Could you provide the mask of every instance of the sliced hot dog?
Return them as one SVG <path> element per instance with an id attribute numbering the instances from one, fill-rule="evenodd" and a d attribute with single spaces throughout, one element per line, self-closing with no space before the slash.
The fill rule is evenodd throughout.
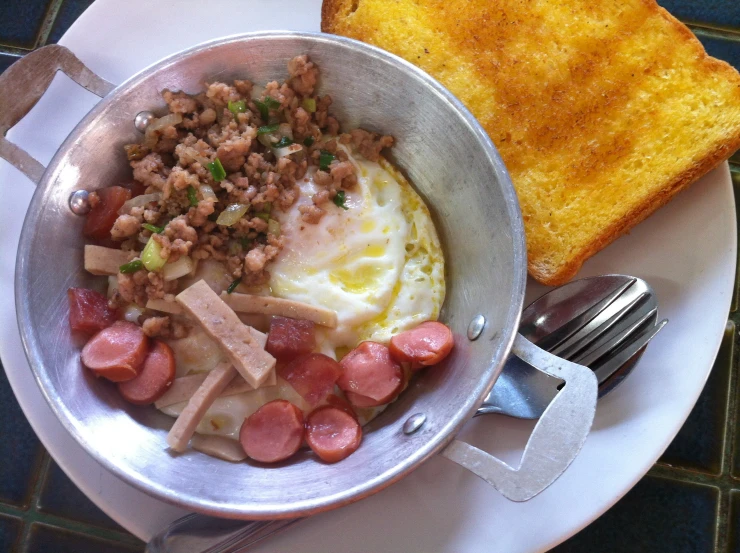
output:
<path id="1" fill-rule="evenodd" d="M 170 346 L 158 340 L 154 340 L 153 344 L 145 359 L 140 372 L 135 378 L 118 384 L 119 391 L 124 398 L 131 403 L 138 405 L 147 405 L 153 403 L 165 393 L 175 379 L 176 367 L 174 354 Z"/>
<path id="2" fill-rule="evenodd" d="M 266 350 L 280 361 L 290 361 L 299 356 L 312 352 L 316 346 L 315 333 L 315 323 L 311 321 L 294 319 L 276 316 L 272 319 L 267 339 Z"/>
<path id="3" fill-rule="evenodd" d="M 375 342 L 367 341 L 362 343 L 343 358 L 340 363 L 343 372 L 337 381 L 338 386 L 344 391 L 349 401 L 357 407 L 368 407 L 386 404 L 395 398 L 400 392 L 403 385 L 403 374 L 400 365 L 391 358 L 389 350 L 385 345 Z"/>
<path id="4" fill-rule="evenodd" d="M 308 415 L 306 423 L 306 440 L 310 448 L 325 462 L 334 463 L 344 459 L 357 450 L 361 442 L 362 436 L 362 430 L 356 419 L 342 409 L 330 406 L 325 406 L 317 409 Z"/>
<path id="5" fill-rule="evenodd" d="M 434 321 L 427 321 L 412 329 L 401 333 L 393 337 L 390 342 L 390 351 L 393 358 L 400 362 L 412 362 L 412 369 L 417 369 L 421 366 L 428 366 L 436 364 L 443 360 L 450 352 L 455 344 L 451 330 L 444 324 Z"/>
<path id="6" fill-rule="evenodd" d="M 98 375 L 114 382 L 121 382 L 133 379 L 140 370 L 148 351 L 148 339 L 139 326 L 127 321 L 118 321 L 109 327 L 102 330 L 93 336 L 84 347 L 81 353 L 81 359 L 83 364 Z"/>
<path id="7" fill-rule="evenodd" d="M 319 353 L 310 353 L 295 359 L 278 370 L 278 375 L 290 383 L 293 388 L 312 406 L 317 405 L 333 391 L 335 383 L 342 373 L 339 363 L 327 356 Z"/>
<path id="8" fill-rule="evenodd" d="M 302 411 L 286 400 L 275 400 L 267 403 L 246 419 L 240 430 L 240 442 L 246 454 L 251 458 L 257 461 L 268 463 L 278 462 L 286 459 L 298 451 L 303 441 L 304 431 L 304 423 Z"/>

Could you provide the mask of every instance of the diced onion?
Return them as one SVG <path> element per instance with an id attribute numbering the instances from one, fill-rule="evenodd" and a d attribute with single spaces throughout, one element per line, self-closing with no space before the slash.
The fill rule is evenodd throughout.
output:
<path id="1" fill-rule="evenodd" d="M 149 239 L 141 255 L 141 259 L 146 269 L 150 271 L 158 271 L 165 265 L 166 261 L 161 255 L 161 244 L 153 238 L 157 235 L 152 235 Z"/>
<path id="2" fill-rule="evenodd" d="M 193 260 L 187 256 L 182 256 L 173 262 L 166 264 L 163 269 L 163 277 L 165 281 L 172 281 L 189 274 L 193 269 Z"/>
<path id="3" fill-rule="evenodd" d="M 269 219 L 268 222 L 268 233 L 271 234 L 276 235 L 274 236 L 279 237 L 281 232 L 280 224 L 277 220 L 273 219 Z"/>
<path id="4" fill-rule="evenodd" d="M 118 289 L 118 275 L 108 275 L 108 284 L 107 297 L 110 299 Z"/>
<path id="5" fill-rule="evenodd" d="M 275 142 L 277 142 L 276 134 L 272 133 L 268 134 L 257 135 L 257 140 L 263 145 L 267 147 L 272 147 Z M 275 140 L 272 139 L 275 138 Z"/>
<path id="6" fill-rule="evenodd" d="M 253 85 L 253 87 L 251 91 L 251 98 L 259 100 L 264 94 L 265 90 L 265 86 Z"/>
<path id="7" fill-rule="evenodd" d="M 132 208 L 144 206 L 152 202 L 159 202 L 163 194 L 157 192 L 156 193 L 144 194 L 137 196 L 126 201 L 121 207 L 118 212 L 119 215 L 124 214 L 129 214 Z"/>
<path id="8" fill-rule="evenodd" d="M 158 131 L 172 125 L 177 125 L 183 121 L 182 114 L 178 113 L 173 113 L 154 120 L 148 125 L 146 130 L 153 132 Z"/>
<path id="9" fill-rule="evenodd" d="M 247 205 L 235 203 L 237 204 L 230 204 L 225 210 L 220 213 L 216 222 L 218 225 L 231 226 L 244 216 L 248 209 Z"/>
<path id="10" fill-rule="evenodd" d="M 200 185 L 200 191 L 205 201 L 210 201 L 215 202 L 217 201 L 217 197 L 213 189 L 210 185 Z"/>
<path id="11" fill-rule="evenodd" d="M 278 158 L 285 157 L 291 154 L 301 151 L 304 147 L 299 144 L 295 144 L 295 143 L 288 146 L 281 148 L 273 149 L 274 155 Z"/>
<path id="12" fill-rule="evenodd" d="M 143 308 L 134 303 L 131 303 L 125 308 L 124 313 L 124 319 L 130 322 L 134 323 L 138 323 L 139 318 L 143 313 Z"/>
<path id="13" fill-rule="evenodd" d="M 293 134 L 291 126 L 292 125 L 285 123 L 280 124 L 277 132 L 279 137 L 287 137 L 293 140 Z"/>

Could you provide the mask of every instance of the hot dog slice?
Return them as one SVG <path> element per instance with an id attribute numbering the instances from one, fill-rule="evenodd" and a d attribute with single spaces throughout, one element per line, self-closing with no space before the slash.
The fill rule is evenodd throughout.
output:
<path id="1" fill-rule="evenodd" d="M 367 341 L 362 343 L 343 358 L 340 363 L 343 373 L 337 381 L 338 386 L 345 392 L 348 400 L 357 407 L 368 407 L 381 405 L 389 402 L 397 396 L 403 385 L 403 374 L 400 365 L 391 358 L 389 350 L 385 345 L 375 342 Z"/>
<path id="2" fill-rule="evenodd" d="M 109 327 L 102 330 L 93 336 L 82 349 L 81 356 L 82 363 L 98 375 L 104 377 L 114 382 L 121 382 L 133 379 L 139 372 L 147 354 L 148 346 L 148 339 L 139 326 L 127 321 L 118 321 Z"/>
<path id="3" fill-rule="evenodd" d="M 99 292 L 93 290 L 82 288 L 69 288 L 67 292 L 68 296 L 70 312 L 69 317 L 70 328 L 74 331 L 79 331 L 89 333 L 93 333 L 101 330 L 113 324 L 116 319 L 116 310 L 109 307 L 107 298 Z"/>
<path id="4" fill-rule="evenodd" d="M 344 459 L 357 450 L 361 442 L 362 436 L 362 430 L 356 419 L 342 409 L 329 406 L 325 406 L 317 409 L 308 415 L 306 423 L 306 440 L 310 448 L 325 462 L 334 463 Z"/>
<path id="5" fill-rule="evenodd" d="M 303 441 L 304 429 L 303 416 L 301 410 L 288 401 L 282 400 L 275 400 L 267 403 L 246 419 L 240 430 L 240 442 L 246 454 L 254 460 L 266 463 L 278 462 L 288 458 L 298 451 Z"/>
<path id="6" fill-rule="evenodd" d="M 417 369 L 421 366 L 429 366 L 440 362 L 449 354 L 455 344 L 452 333 L 446 325 L 433 321 L 427 321 L 413 329 L 400 333 L 392 338 L 390 344 L 390 351 L 393 358 L 400 362 L 412 362 L 412 369 Z"/>
<path id="7" fill-rule="evenodd" d="M 290 383 L 293 388 L 312 406 L 317 405 L 332 392 L 336 383 L 342 372 L 340 365 L 336 361 L 325 355 L 317 353 L 311 353 L 297 358 L 278 370 L 278 375 Z"/>
<path id="8" fill-rule="evenodd" d="M 141 370 L 135 378 L 118 384 L 119 391 L 124 398 L 131 403 L 138 405 L 147 405 L 152 403 L 164 394 L 175 379 L 176 367 L 174 354 L 170 346 L 156 339 L 145 359 Z"/>
<path id="9" fill-rule="evenodd" d="M 301 355 L 307 354 L 313 351 L 316 345 L 315 334 L 315 323 L 307 320 L 300 320 L 276 316 L 271 321 L 265 349 L 277 359 L 281 361 L 289 361 Z"/>

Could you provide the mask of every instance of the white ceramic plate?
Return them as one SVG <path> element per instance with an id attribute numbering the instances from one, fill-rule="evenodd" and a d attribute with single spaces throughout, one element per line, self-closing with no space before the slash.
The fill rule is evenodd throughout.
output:
<path id="1" fill-rule="evenodd" d="M 360 543 L 364 551 L 451 552 L 505 551 L 509 553 L 544 551 L 574 534 L 610 507 L 643 476 L 672 440 L 691 410 L 711 369 L 727 318 L 735 270 L 736 238 L 734 202 L 728 167 L 724 164 L 626 236 L 588 262 L 579 276 L 618 272 L 641 276 L 655 287 L 662 315 L 670 319 L 624 384 L 600 402 L 592 433 L 578 458 L 558 481 L 534 500 L 520 504 L 509 502 L 482 481 L 442 458 L 432 459 L 405 480 L 364 501 L 314 518 L 274 539 L 254 551 L 338 552 L 355 551 Z M 164 56 L 206 40 L 233 33 L 271 29 L 318 30 L 320 0 L 209 0 L 97 0 L 60 41 L 103 77 L 116 84 Z M 0 356 L 19 402 L 43 444 L 72 480 L 101 508 L 124 527 L 145 540 L 184 512 L 135 490 L 101 468 L 65 432 L 43 400 L 24 357 L 17 328 L 13 298 L 13 271 L 20 228 L 34 188 L 30 182 L 8 164 L 0 161 L 0 238 Z M 64 138 L 97 100 L 59 74 L 42 100 L 8 137 L 46 164 Z M 534 424 L 492 415 L 473 420 L 463 429 L 466 439 L 515 465 Z M 531 283 L 527 299 L 536 298 L 545 289 Z"/>

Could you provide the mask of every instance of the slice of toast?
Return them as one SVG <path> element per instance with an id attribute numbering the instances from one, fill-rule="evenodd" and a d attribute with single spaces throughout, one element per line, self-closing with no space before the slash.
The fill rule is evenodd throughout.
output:
<path id="1" fill-rule="evenodd" d="M 526 230 L 530 274 L 544 284 L 559 285 L 574 277 L 584 261 L 670 200 L 675 194 L 719 164 L 740 147 L 740 75 L 727 64 L 708 56 L 699 42 L 687 28 L 651 0 L 333 0 L 323 0 L 321 30 L 362 40 L 393 52 L 429 72 L 457 96 L 481 122 L 501 154 L 518 192 Z"/>

